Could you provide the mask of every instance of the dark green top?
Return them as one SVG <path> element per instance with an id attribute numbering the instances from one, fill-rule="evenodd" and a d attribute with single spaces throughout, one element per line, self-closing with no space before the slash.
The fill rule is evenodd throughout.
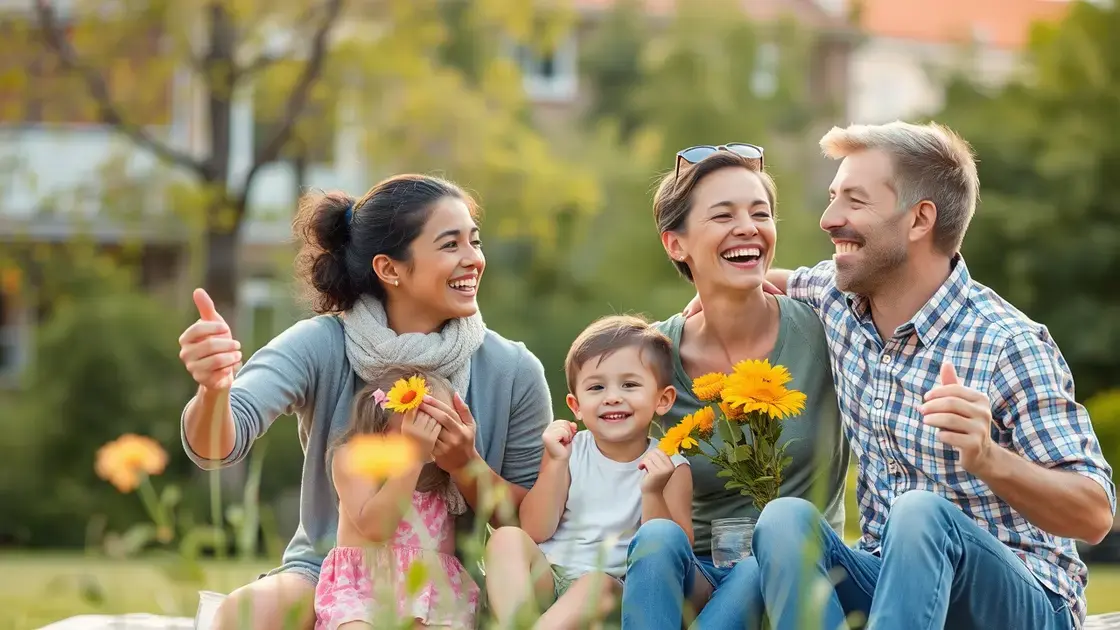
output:
<path id="1" fill-rule="evenodd" d="M 789 387 L 807 394 L 806 408 L 799 416 L 785 421 L 781 441 L 795 440 L 786 451 L 794 459 L 786 469 L 779 496 L 794 496 L 814 501 L 814 483 L 822 483 L 824 487 L 815 491 L 823 498 L 817 504 L 834 530 L 842 536 L 845 516 L 844 503 L 845 478 L 849 461 L 849 448 L 843 433 L 822 324 L 809 306 L 783 296 L 777 296 L 780 310 L 780 329 L 774 348 L 768 357 L 771 364 L 785 366 L 793 377 Z M 693 479 L 693 519 L 695 535 L 694 551 L 699 556 L 711 556 L 710 527 L 713 519 L 746 516 L 757 517 L 759 513 L 750 498 L 724 488 L 727 479 L 716 477 L 716 469 L 702 456 L 689 457 Z M 702 406 L 691 390 L 691 378 L 686 374 L 680 358 L 679 350 L 685 319 L 679 314 L 655 325 L 672 339 L 674 348 L 674 385 L 678 391 L 677 401 L 669 413 L 659 420 L 663 428 L 670 427 Z M 710 439 L 718 445 L 719 439 L 717 434 Z"/>

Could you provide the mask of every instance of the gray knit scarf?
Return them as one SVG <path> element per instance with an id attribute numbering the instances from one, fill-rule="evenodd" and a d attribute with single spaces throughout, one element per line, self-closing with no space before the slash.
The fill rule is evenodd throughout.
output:
<path id="1" fill-rule="evenodd" d="M 470 379 L 470 359 L 483 342 L 486 330 L 480 314 L 448 321 L 440 331 L 431 333 L 407 333 L 400 336 L 388 327 L 387 316 L 381 301 L 369 294 L 359 299 L 341 318 L 344 326 L 346 354 L 355 372 L 366 382 L 374 381 L 381 371 L 390 365 L 413 365 L 446 378 L 460 395 L 465 398 Z"/>
<path id="2" fill-rule="evenodd" d="M 446 378 L 460 395 L 465 399 L 470 377 L 470 359 L 483 342 L 486 329 L 480 314 L 448 321 L 439 332 L 397 334 L 388 327 L 387 315 L 380 300 L 366 294 L 351 309 L 343 313 L 341 319 L 344 329 L 346 354 L 353 369 L 364 382 L 373 382 L 386 367 L 400 365 L 411 365 Z M 462 514 L 466 508 L 465 502 L 455 486 L 447 479 L 443 492 L 452 514 Z"/>

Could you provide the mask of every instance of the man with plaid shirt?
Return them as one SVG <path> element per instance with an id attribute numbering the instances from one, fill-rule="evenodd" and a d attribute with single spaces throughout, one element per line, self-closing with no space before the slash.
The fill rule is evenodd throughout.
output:
<path id="1" fill-rule="evenodd" d="M 1071 372 L 1047 330 L 970 277 L 959 249 L 977 202 L 979 185 L 970 145 L 946 127 L 897 123 L 832 129 L 820 142 L 825 154 L 841 161 L 821 224 L 836 246 L 834 259 L 792 272 L 773 270 L 768 277 L 777 289 L 813 306 L 825 324 L 841 410 L 858 468 L 857 495 L 862 536 L 855 548 L 846 547 L 809 501 L 784 497 L 766 505 L 752 538 L 768 615 L 777 629 L 815 627 L 803 614 L 823 611 L 820 627 L 833 630 L 863 615 L 872 629 L 1070 629 L 1084 624 L 1086 567 L 1077 555 L 1074 539 L 1098 543 L 1112 527 L 1116 488 L 1085 409 L 1075 401 Z M 803 561 L 810 542 L 822 551 L 809 566 Z"/>

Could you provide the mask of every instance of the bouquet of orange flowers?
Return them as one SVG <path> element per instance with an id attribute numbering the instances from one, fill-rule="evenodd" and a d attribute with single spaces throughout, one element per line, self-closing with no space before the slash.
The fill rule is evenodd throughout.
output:
<path id="1" fill-rule="evenodd" d="M 695 378 L 692 385 L 694 394 L 703 402 L 716 403 L 719 413 L 711 405 L 703 407 L 666 431 L 658 446 L 668 454 L 703 455 L 719 469 L 718 476 L 728 479 L 724 487 L 751 497 L 759 510 L 778 497 L 783 471 L 792 459 L 784 454 L 787 444 L 779 444 L 784 420 L 799 415 L 804 408 L 806 397 L 802 392 L 786 387 L 792 378 L 788 370 L 780 365 L 771 366 L 768 360 L 746 360 L 735 364 L 730 374 L 712 373 Z"/>

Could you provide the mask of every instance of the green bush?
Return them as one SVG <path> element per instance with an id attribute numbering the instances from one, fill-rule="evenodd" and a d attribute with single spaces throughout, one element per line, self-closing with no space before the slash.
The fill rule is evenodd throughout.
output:
<path id="1" fill-rule="evenodd" d="M 12 409 L 0 418 L 0 430 L 6 436 L 0 454 L 6 473 L 0 481 L 0 495 L 6 497 L 0 520 L 0 535 L 9 543 L 58 547 L 84 544 L 89 526 L 120 526 L 144 517 L 136 497 L 122 496 L 93 473 L 97 448 L 125 433 L 141 433 L 157 439 L 172 455 L 167 475 L 185 476 L 191 465 L 182 454 L 176 420 L 191 391 L 189 378 L 179 361 L 176 340 L 181 328 L 179 317 L 152 298 L 110 282 L 87 278 L 91 284 L 52 301 L 51 313 L 37 330 L 33 360 Z"/>
<path id="2" fill-rule="evenodd" d="M 1100 441 L 1105 458 L 1115 469 L 1120 469 L 1120 388 L 1115 388 L 1110 390 L 1106 390 L 1089 399 L 1086 403 L 1096 435 Z"/>

